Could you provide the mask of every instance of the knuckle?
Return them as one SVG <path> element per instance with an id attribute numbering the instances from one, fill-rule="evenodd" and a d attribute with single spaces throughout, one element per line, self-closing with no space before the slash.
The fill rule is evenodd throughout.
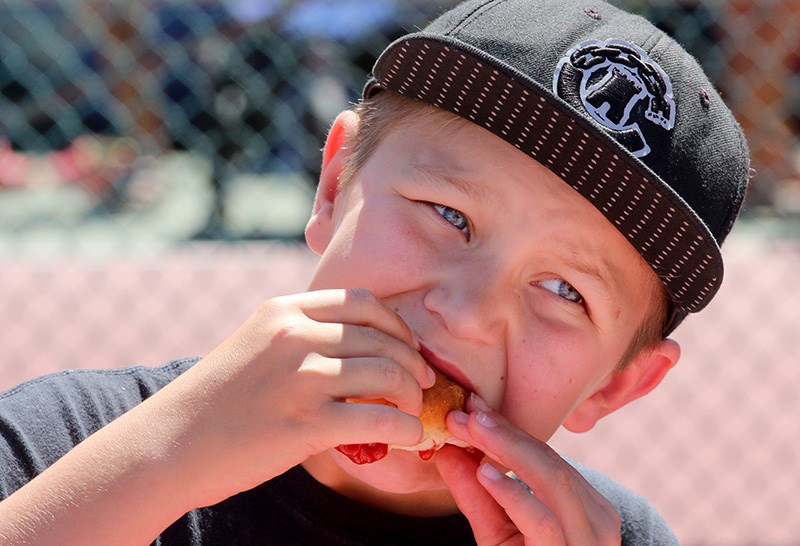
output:
<path id="1" fill-rule="evenodd" d="M 575 491 L 576 485 L 571 468 L 564 464 L 559 465 L 552 471 L 551 476 L 552 482 L 558 490 L 562 492 L 562 494 L 572 495 Z"/>
<path id="2" fill-rule="evenodd" d="M 555 515 L 551 511 L 547 511 L 540 515 L 536 524 L 536 529 L 538 537 L 543 544 L 558 543 L 563 537 L 562 529 L 559 521 Z"/>
<path id="3" fill-rule="evenodd" d="M 286 428 L 294 433 L 302 436 L 304 431 L 311 431 L 310 437 L 323 437 L 328 428 L 326 424 L 329 420 L 323 408 L 320 405 L 310 404 L 308 405 L 302 405 L 286 418 Z"/>
<path id="4" fill-rule="evenodd" d="M 256 310 L 256 315 L 263 318 L 272 319 L 287 312 L 290 306 L 288 298 L 284 296 L 273 298 L 262 303 Z"/>
<path id="5" fill-rule="evenodd" d="M 398 428 L 397 425 L 396 419 L 392 412 L 382 408 L 377 411 L 373 412 L 370 418 L 370 426 L 374 429 L 387 434 L 390 434 Z"/>
<path id="6" fill-rule="evenodd" d="M 290 301 L 285 298 L 275 298 L 266 301 L 259 305 L 253 314 L 252 319 L 256 325 L 263 327 L 274 328 L 289 325 L 296 325 L 298 318 L 297 308 Z"/>
<path id="7" fill-rule="evenodd" d="M 385 342 L 385 337 L 382 333 L 375 329 L 371 327 L 365 326 L 361 326 L 357 328 L 366 341 L 371 347 L 376 346 L 381 347 Z"/>
<path id="8" fill-rule="evenodd" d="M 403 370 L 397 364 L 392 361 L 385 361 L 380 365 L 381 376 L 383 388 L 388 391 L 395 392 L 402 388 L 405 382 L 405 375 Z"/>
<path id="9" fill-rule="evenodd" d="M 359 304 L 373 304 L 377 299 L 373 293 L 367 289 L 359 287 L 346 288 L 346 299 Z"/>
<path id="10" fill-rule="evenodd" d="M 413 421 L 407 416 L 397 409 L 387 406 L 381 406 L 374 411 L 370 416 L 367 423 L 368 427 L 376 432 L 376 436 L 382 437 L 386 443 L 413 443 L 419 440 L 422 430 L 422 424 L 417 420 Z"/>
<path id="11" fill-rule="evenodd" d="M 364 342 L 374 354 L 386 357 L 391 357 L 394 353 L 394 351 L 391 340 L 387 334 L 375 328 L 367 326 L 361 326 L 357 329 L 363 337 Z"/>
<path id="12" fill-rule="evenodd" d="M 254 347 L 264 347 L 276 343 L 281 347 L 290 348 L 294 347 L 298 341 L 305 338 L 308 326 L 302 315 L 289 302 L 278 299 L 273 299 L 260 304 L 248 320 L 242 332 L 248 342 Z"/>
<path id="13" fill-rule="evenodd" d="M 290 318 L 282 320 L 279 324 L 274 325 L 272 335 L 274 340 L 290 343 L 290 344 L 304 339 L 306 328 L 299 320 Z"/>
<path id="14" fill-rule="evenodd" d="M 263 333 L 269 337 L 272 343 L 277 344 L 276 347 L 281 347 L 285 350 L 290 350 L 297 349 L 304 346 L 310 339 L 311 332 L 309 323 L 305 317 L 295 313 L 289 313 L 276 317 L 270 321 Z"/>

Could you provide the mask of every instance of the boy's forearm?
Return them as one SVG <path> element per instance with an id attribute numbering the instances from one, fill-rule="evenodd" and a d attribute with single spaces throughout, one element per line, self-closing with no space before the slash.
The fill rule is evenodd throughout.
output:
<path id="1" fill-rule="evenodd" d="M 162 414 L 160 422 L 153 420 L 153 414 L 158 412 L 158 404 L 143 404 L 85 440 L 52 466 L 0 504 L 0 544 L 146 544 L 152 542 L 159 533 L 193 507 L 189 501 L 191 484 L 187 483 L 176 458 L 163 447 L 173 443 L 169 437 L 175 429 Z"/>

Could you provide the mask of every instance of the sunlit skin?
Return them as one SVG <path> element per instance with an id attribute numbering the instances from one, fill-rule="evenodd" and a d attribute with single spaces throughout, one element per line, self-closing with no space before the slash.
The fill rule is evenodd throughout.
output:
<path id="1" fill-rule="evenodd" d="M 339 183 L 359 117 L 348 111 L 336 118 L 326 143 L 319 189 L 306 234 L 309 246 L 321 256 L 307 292 L 267 300 L 217 348 L 152 396 L 89 437 L 0 504 L 0 541 L 4 544 L 148 544 L 187 511 L 217 503 L 255 487 L 301 464 L 320 482 L 353 499 L 394 512 L 427 516 L 460 512 L 466 516 L 478 544 L 620 545 L 620 514 L 581 475 L 544 443 L 561 424 L 574 431 L 589 430 L 597 420 L 652 390 L 679 358 L 678 345 L 666 339 L 638 354 L 622 372 L 616 366 L 647 311 L 657 280 L 631 246 L 592 206 L 544 167 L 498 138 L 466 122 L 434 114 L 394 126 L 364 166 L 342 188 Z M 486 455 L 481 464 L 465 450 L 448 445 L 427 462 L 412 452 L 394 451 L 376 464 L 358 466 L 334 449 L 339 445 L 370 442 L 415 445 L 421 438 L 422 389 L 434 383 L 427 361 L 474 392 L 465 409 L 447 415 L 448 430 Z M 398 406 L 345 403 L 347 397 L 385 398 Z M 504 474 L 510 470 L 533 489 L 536 495 Z"/>
<path id="2" fill-rule="evenodd" d="M 562 423 L 576 432 L 591 428 L 596 420 L 654 387 L 678 355 L 657 359 L 656 373 L 643 372 L 645 365 L 635 366 L 630 374 L 614 374 L 615 367 L 648 309 L 652 287 L 659 281 L 634 249 L 600 212 L 548 169 L 494 135 L 470 123 L 435 114 L 395 126 L 361 170 L 339 191 L 336 182 L 348 150 L 346 136 L 359 121 L 349 111 L 337 119 L 325 150 L 325 165 L 314 213 L 307 229 L 308 243 L 322 257 L 309 288 L 366 287 L 400 315 L 421 345 L 424 355 L 448 375 L 467 386 L 512 423 L 538 440 L 547 441 Z M 392 451 L 385 460 L 358 467 L 338 453 L 330 450 L 303 463 L 318 480 L 359 499 L 401 511 L 448 513 L 456 509 L 433 461 L 424 462 L 414 453 Z"/>

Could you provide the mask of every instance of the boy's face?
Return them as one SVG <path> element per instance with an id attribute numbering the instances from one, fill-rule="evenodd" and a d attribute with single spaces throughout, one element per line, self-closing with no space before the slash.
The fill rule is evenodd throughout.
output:
<path id="1" fill-rule="evenodd" d="M 590 204 L 548 169 L 492 134 L 472 124 L 436 115 L 397 125 L 387 135 L 364 166 L 340 192 L 330 192 L 329 206 L 320 208 L 309 226 L 309 242 L 322 257 L 309 288 L 367 287 L 401 315 L 423 346 L 423 355 L 445 373 L 475 392 L 519 427 L 545 442 L 563 422 L 596 399 L 608 382 L 633 335 L 647 314 L 657 278 L 624 237 Z M 352 474 L 386 488 L 427 487 L 436 482 L 435 468 L 412 453 L 392 451 L 384 461 L 358 468 L 342 457 L 340 464 Z M 405 475 L 393 483 L 386 465 L 402 465 Z"/>

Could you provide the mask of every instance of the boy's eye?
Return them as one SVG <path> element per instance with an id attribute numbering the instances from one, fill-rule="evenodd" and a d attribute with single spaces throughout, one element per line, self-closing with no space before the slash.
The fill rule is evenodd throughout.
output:
<path id="1" fill-rule="evenodd" d="M 465 215 L 456 209 L 443 205 L 433 203 L 432 206 L 446 221 L 461 231 L 466 235 L 469 236 L 469 223 Z"/>
<path id="2" fill-rule="evenodd" d="M 552 292 L 562 298 L 573 303 L 583 303 L 583 297 L 572 285 L 565 281 L 560 279 L 555 278 L 537 282 L 538 285 Z"/>

